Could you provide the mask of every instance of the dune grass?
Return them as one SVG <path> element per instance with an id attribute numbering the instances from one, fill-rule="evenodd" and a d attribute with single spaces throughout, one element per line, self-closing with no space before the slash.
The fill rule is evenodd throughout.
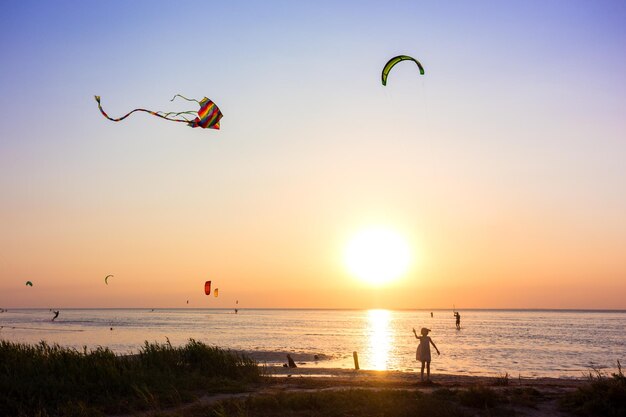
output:
<path id="1" fill-rule="evenodd" d="M 213 415 L 217 417 L 280 417 L 284 416 L 299 417 L 340 417 L 347 416 L 372 417 L 376 416 L 397 417 L 421 416 L 428 417 L 467 417 L 471 415 L 452 402 L 439 399 L 433 396 L 414 391 L 396 390 L 386 390 L 376 391 L 359 389 L 336 391 L 323 391 L 303 393 L 281 393 L 274 395 L 251 397 L 244 399 L 224 401 L 213 407 L 210 414 L 197 414 L 198 417 L 202 415 Z"/>
<path id="2" fill-rule="evenodd" d="M 623 374 L 620 362 L 617 361 L 618 372 L 614 373 L 609 376 L 596 369 L 588 374 L 589 384 L 579 388 L 575 391 L 567 394 L 561 401 L 561 405 L 562 409 L 573 412 L 578 415 L 585 416 L 620 417 L 626 416 L 626 376 Z"/>
<path id="3" fill-rule="evenodd" d="M 204 344 L 191 339 L 185 346 L 174 347 L 168 342 L 164 344 L 145 342 L 138 355 L 125 357 L 116 356 L 110 349 L 101 347 L 88 351 L 86 347 L 82 351 L 43 343 L 28 345 L 4 341 L 0 342 L 0 415 L 15 416 L 92 416 L 173 405 L 192 400 L 198 391 L 209 392 L 243 391 L 249 383 L 260 380 L 260 373 L 256 362 L 244 356 Z"/>
<path id="4" fill-rule="evenodd" d="M 429 393 L 412 390 L 394 389 L 369 389 L 365 388 L 322 390 L 302 392 L 283 392 L 223 400 L 211 405 L 196 405 L 184 409 L 157 413 L 153 417 L 204 417 L 208 416 L 221 417 L 331 417 L 335 416 L 384 417 L 512 417 L 516 415 L 515 405 L 533 408 L 541 398 L 534 396 L 534 403 L 518 404 L 519 390 L 495 390 L 481 385 L 464 389 L 441 388 Z"/>

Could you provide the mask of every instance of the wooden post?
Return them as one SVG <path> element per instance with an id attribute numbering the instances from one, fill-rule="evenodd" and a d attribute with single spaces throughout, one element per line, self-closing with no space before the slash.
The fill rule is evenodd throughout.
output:
<path id="1" fill-rule="evenodd" d="M 356 351 L 354 351 L 353 354 L 355 370 L 359 370 L 360 369 L 358 359 L 358 355 Z"/>

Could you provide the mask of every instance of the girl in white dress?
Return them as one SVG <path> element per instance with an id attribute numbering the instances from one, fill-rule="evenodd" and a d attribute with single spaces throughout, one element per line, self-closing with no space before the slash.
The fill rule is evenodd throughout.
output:
<path id="1" fill-rule="evenodd" d="M 417 348 L 416 355 L 416 360 L 421 361 L 421 381 L 424 382 L 424 370 L 425 364 L 427 371 L 427 381 L 430 382 L 430 366 L 431 358 L 430 345 L 431 343 L 439 355 L 440 353 L 434 342 L 432 340 L 428 335 L 431 329 L 423 328 L 421 330 L 421 336 L 418 336 L 414 328 L 413 327 L 413 332 L 415 336 L 420 342 Z"/>

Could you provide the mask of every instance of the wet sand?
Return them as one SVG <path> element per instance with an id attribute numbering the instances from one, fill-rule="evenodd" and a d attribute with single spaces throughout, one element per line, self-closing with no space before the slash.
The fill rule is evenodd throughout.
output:
<path id="1" fill-rule="evenodd" d="M 397 371 L 356 370 L 333 368 L 310 368 L 304 367 L 290 368 L 275 366 L 267 366 L 265 370 L 265 375 L 277 380 L 288 378 L 292 380 L 299 379 L 310 380 L 309 384 L 355 387 L 405 388 L 409 387 L 422 389 L 451 388 L 465 388 L 479 385 L 493 387 L 503 386 L 512 387 L 528 387 L 572 390 L 583 385 L 588 381 L 583 378 L 521 378 L 460 375 L 431 373 L 431 383 L 421 383 L 419 371 L 414 373 Z"/>

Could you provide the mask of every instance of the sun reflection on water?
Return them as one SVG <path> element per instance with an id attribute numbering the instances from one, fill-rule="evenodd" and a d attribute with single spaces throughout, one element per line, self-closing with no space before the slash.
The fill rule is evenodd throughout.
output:
<path id="1" fill-rule="evenodd" d="M 369 347 L 370 369 L 377 370 L 386 370 L 388 365 L 389 355 L 393 340 L 393 336 L 390 328 L 391 314 L 389 310 L 368 310 L 368 335 Z"/>

